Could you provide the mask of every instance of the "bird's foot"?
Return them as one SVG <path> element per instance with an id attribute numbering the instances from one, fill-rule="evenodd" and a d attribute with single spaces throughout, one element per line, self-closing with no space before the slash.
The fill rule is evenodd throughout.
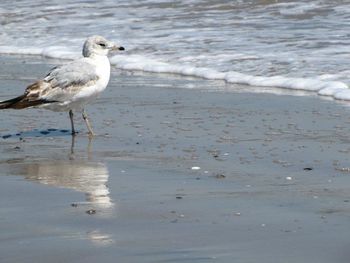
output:
<path id="1" fill-rule="evenodd" d="M 97 136 L 98 135 L 93 132 L 88 132 L 88 136 L 91 140 L 92 138 Z"/>

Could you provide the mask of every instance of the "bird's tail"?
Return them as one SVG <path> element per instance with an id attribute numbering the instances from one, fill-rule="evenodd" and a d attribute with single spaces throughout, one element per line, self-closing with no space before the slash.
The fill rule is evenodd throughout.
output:
<path id="1" fill-rule="evenodd" d="M 25 94 L 22 95 L 12 99 L 0 102 L 0 110 L 3 109 L 21 109 L 39 106 L 44 104 L 55 103 L 59 101 L 52 100 L 38 99 L 34 99 L 34 100 Z"/>
<path id="2" fill-rule="evenodd" d="M 25 95 L 20 95 L 22 96 L 19 96 L 15 98 L 8 100 L 0 102 L 0 109 L 7 109 L 12 108 L 16 109 L 21 108 L 23 107 L 19 107 L 19 103 L 24 99 Z"/>

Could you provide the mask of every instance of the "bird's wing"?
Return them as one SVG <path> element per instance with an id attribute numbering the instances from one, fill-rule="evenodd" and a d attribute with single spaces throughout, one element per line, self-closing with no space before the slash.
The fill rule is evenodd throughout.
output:
<path id="1" fill-rule="evenodd" d="M 64 65 L 52 68 L 43 80 L 38 81 L 31 85 L 27 87 L 25 94 L 33 99 L 39 99 L 54 102 L 61 102 L 67 100 L 72 97 L 86 87 L 94 84 L 100 77 L 96 74 L 96 67 L 92 64 L 83 59 L 80 60 L 77 60 Z"/>
<path id="2" fill-rule="evenodd" d="M 67 64 L 61 66 L 55 67 L 49 71 L 47 75 L 43 80 L 51 83 L 52 88 L 58 87 L 62 89 L 66 89 L 72 86 L 83 86 L 92 81 L 97 81 L 98 77 L 96 73 L 96 67 L 90 63 L 83 59 L 77 60 Z"/>
<path id="3" fill-rule="evenodd" d="M 0 109 L 9 108 L 21 109 L 23 108 L 39 106 L 43 104 L 58 102 L 66 102 L 71 100 L 77 94 L 86 88 L 90 87 L 98 81 L 99 77 L 96 72 L 96 68 L 93 64 L 89 63 L 87 59 L 83 58 L 84 59 L 77 60 L 61 66 L 55 67 L 51 69 L 44 79 L 38 81 L 27 87 L 24 94 L 18 97 L 6 101 L 0 102 Z"/>

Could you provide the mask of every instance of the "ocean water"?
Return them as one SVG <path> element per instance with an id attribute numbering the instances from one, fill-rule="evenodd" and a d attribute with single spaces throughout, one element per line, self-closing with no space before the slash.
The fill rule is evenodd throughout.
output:
<path id="1" fill-rule="evenodd" d="M 115 41 L 126 48 L 127 52 L 110 56 L 113 66 L 121 69 L 180 74 L 210 79 L 219 79 L 232 83 L 239 83 L 257 87 L 276 87 L 286 89 L 312 91 L 324 96 L 330 96 L 337 99 L 350 100 L 350 71 L 347 67 L 350 63 L 350 2 L 343 0 L 286 1 L 272 0 L 179 0 L 175 1 L 161 0 L 126 0 L 76 1 L 71 0 L 35 1 L 25 0 L 13 1 L 5 0 L 0 2 L 0 53 L 40 55 L 57 58 L 70 59 L 80 56 L 82 43 L 88 35 L 99 34 Z"/>

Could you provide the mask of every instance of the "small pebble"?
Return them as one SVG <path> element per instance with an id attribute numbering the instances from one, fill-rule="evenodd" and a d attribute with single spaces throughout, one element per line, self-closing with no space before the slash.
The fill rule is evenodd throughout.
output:
<path id="1" fill-rule="evenodd" d="M 90 209 L 85 212 L 90 215 L 96 214 L 96 210 L 92 209 Z"/>
<path id="2" fill-rule="evenodd" d="M 192 170 L 200 170 L 201 168 L 197 166 L 195 166 L 190 169 Z"/>
<path id="3" fill-rule="evenodd" d="M 71 206 L 74 207 L 78 207 L 78 204 L 76 203 L 72 203 Z"/>
<path id="4" fill-rule="evenodd" d="M 219 179 L 223 179 L 227 177 L 223 174 L 217 174 L 216 173 L 215 178 Z"/>
<path id="5" fill-rule="evenodd" d="M 305 171 L 310 171 L 314 169 L 310 167 L 306 167 L 302 169 Z"/>

